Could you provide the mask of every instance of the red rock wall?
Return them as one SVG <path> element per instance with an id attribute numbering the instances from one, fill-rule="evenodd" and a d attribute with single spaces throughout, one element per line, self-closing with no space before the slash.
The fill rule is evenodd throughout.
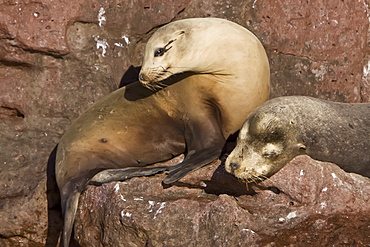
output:
<path id="1" fill-rule="evenodd" d="M 271 62 L 272 97 L 294 94 L 309 95 L 346 102 L 370 102 L 369 23 L 368 0 L 353 1 L 345 0 L 311 1 L 299 2 L 292 0 L 240 0 L 219 1 L 185 0 L 123 1 L 105 0 L 49 1 L 12 0 L 0 2 L 0 217 L 0 246 L 42 246 L 47 236 L 46 167 L 49 154 L 69 124 L 90 105 L 102 96 L 117 88 L 123 75 L 130 65 L 139 66 L 144 46 L 154 27 L 178 19 L 193 17 L 219 17 L 234 21 L 248 28 L 257 35 L 265 46 Z M 60 214 L 56 211 L 51 217 L 56 225 L 60 224 Z"/>

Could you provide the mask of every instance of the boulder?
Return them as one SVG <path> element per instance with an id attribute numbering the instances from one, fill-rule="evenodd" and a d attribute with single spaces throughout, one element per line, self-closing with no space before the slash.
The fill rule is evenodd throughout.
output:
<path id="1" fill-rule="evenodd" d="M 370 102 L 369 48 L 368 44 L 369 30 L 368 0 L 352 1 L 310 1 L 304 4 L 291 0 L 250 0 L 244 1 L 232 0 L 226 1 L 192 0 L 168 1 L 99 1 L 95 0 L 59 1 L 42 0 L 36 1 L 22 0 L 18 1 L 1 1 L 0 6 L 0 162 L 1 166 L 0 179 L 0 246 L 51 246 L 56 244 L 62 221 L 52 168 L 47 166 L 49 159 L 52 165 L 52 151 L 67 127 L 86 109 L 104 95 L 136 79 L 146 41 L 159 26 L 174 20 L 192 17 L 216 17 L 229 19 L 250 29 L 263 43 L 270 59 L 272 80 L 272 97 L 294 94 L 306 95 L 346 102 Z M 209 179 L 207 193 L 214 195 L 213 200 L 221 193 L 238 196 L 244 193 L 241 184 L 220 180 L 216 182 L 226 187 L 219 193 L 216 183 Z M 190 193 L 186 186 L 181 188 L 182 193 Z M 206 233 L 199 229 L 199 237 Z M 219 176 L 217 171 L 211 176 Z"/>
<path id="2" fill-rule="evenodd" d="M 346 173 L 335 164 L 316 161 L 307 156 L 298 156 L 272 177 L 262 183 L 246 186 L 225 172 L 222 161 L 215 162 L 203 169 L 198 170 L 167 188 L 160 183 L 166 174 L 161 174 L 151 177 L 134 178 L 123 182 L 113 182 L 99 186 L 90 185 L 82 195 L 75 225 L 76 238 L 81 246 L 180 246 L 222 246 L 268 246 L 293 245 L 297 243 L 325 246 L 339 245 L 364 246 L 370 243 L 369 215 L 370 211 L 370 179 L 351 173 Z"/>

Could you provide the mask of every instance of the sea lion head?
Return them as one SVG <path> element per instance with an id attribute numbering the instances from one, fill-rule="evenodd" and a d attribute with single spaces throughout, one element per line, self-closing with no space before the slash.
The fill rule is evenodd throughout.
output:
<path id="1" fill-rule="evenodd" d="M 182 59 L 187 51 L 189 46 L 185 40 L 189 35 L 190 29 L 184 25 L 176 25 L 176 23 L 171 23 L 158 29 L 149 40 L 146 46 L 141 70 L 139 76 L 140 83 L 147 84 L 158 82 L 164 80 L 172 75 L 187 71 L 189 71 L 189 66 L 187 62 Z"/>
<path id="2" fill-rule="evenodd" d="M 245 122 L 239 134 L 237 144 L 235 148 L 228 157 L 225 163 L 225 167 L 226 171 L 232 174 L 237 178 L 245 182 L 255 182 L 262 181 L 269 177 L 275 173 L 296 156 L 301 154 L 305 154 L 306 148 L 300 135 L 300 126 L 299 119 L 295 118 L 289 113 L 288 106 L 281 105 L 277 106 L 273 104 L 265 104 L 253 111 Z"/>
<path id="3" fill-rule="evenodd" d="M 191 18 L 175 21 L 161 27 L 155 32 L 147 42 L 144 54 L 142 66 L 139 77 L 140 82 L 144 84 L 154 84 L 164 80 L 172 75 L 187 72 L 202 74 L 208 74 L 225 76 L 231 73 L 239 73 L 235 78 L 240 78 L 244 76 L 249 76 L 254 73 L 257 73 L 255 68 L 260 65 L 252 67 L 243 65 L 252 63 L 261 64 L 268 64 L 263 47 L 255 36 L 249 31 L 243 27 L 227 20 L 216 18 Z M 268 69 L 268 66 L 260 66 L 264 71 Z"/>

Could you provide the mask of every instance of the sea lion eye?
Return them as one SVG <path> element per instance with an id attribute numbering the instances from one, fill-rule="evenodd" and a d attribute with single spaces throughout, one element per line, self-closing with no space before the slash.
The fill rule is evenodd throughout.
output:
<path id="1" fill-rule="evenodd" d="M 172 46 L 168 46 L 175 41 L 177 40 L 175 38 L 174 40 L 170 40 L 164 47 L 160 48 L 157 49 L 154 54 L 154 57 L 158 57 L 163 56 L 165 52 L 166 52 L 172 48 Z"/>
<path id="2" fill-rule="evenodd" d="M 266 158 L 274 158 L 278 156 L 278 154 L 274 152 L 269 153 L 265 152 L 267 153 L 263 153 L 263 156 Z"/>
<path id="3" fill-rule="evenodd" d="M 271 159 L 276 158 L 282 153 L 282 147 L 278 145 L 272 143 L 268 143 L 263 149 L 262 152 L 262 156 L 265 158 Z"/>
<path id="4" fill-rule="evenodd" d="M 166 51 L 166 49 L 164 48 L 159 48 L 155 51 L 154 56 L 154 57 L 158 57 L 163 56 Z"/>

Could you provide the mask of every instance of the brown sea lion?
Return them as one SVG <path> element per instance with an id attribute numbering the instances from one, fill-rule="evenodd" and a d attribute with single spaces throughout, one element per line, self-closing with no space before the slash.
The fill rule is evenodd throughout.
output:
<path id="1" fill-rule="evenodd" d="M 342 103 L 332 102 L 305 96 L 289 96 L 271 99 L 253 111 L 247 119 L 240 131 L 236 147 L 227 158 L 225 165 L 227 171 L 245 182 L 256 182 L 264 180 L 278 171 L 297 155 L 306 154 L 317 160 L 335 163 L 348 172 L 354 172 L 370 178 L 370 103 Z"/>
<path id="2" fill-rule="evenodd" d="M 246 29 L 230 21 L 213 18 L 197 18 L 177 21 L 162 27 L 156 31 L 147 43 L 140 76 L 141 83 L 136 82 L 119 89 L 104 97 L 90 108 L 74 122 L 62 137 L 58 146 L 56 161 L 56 178 L 61 193 L 62 209 L 64 216 L 64 226 L 62 238 L 63 246 L 67 246 L 70 239 L 80 194 L 88 183 L 101 183 L 117 180 L 122 180 L 135 176 L 151 175 L 164 170 L 170 171 L 164 183 L 172 183 L 193 170 L 202 167 L 219 157 L 227 137 L 239 129 L 247 116 L 253 109 L 269 98 L 269 64 L 264 48 L 256 37 Z M 145 167 L 151 164 L 167 160 L 181 153 L 186 153 L 184 161 L 173 167 Z"/>

